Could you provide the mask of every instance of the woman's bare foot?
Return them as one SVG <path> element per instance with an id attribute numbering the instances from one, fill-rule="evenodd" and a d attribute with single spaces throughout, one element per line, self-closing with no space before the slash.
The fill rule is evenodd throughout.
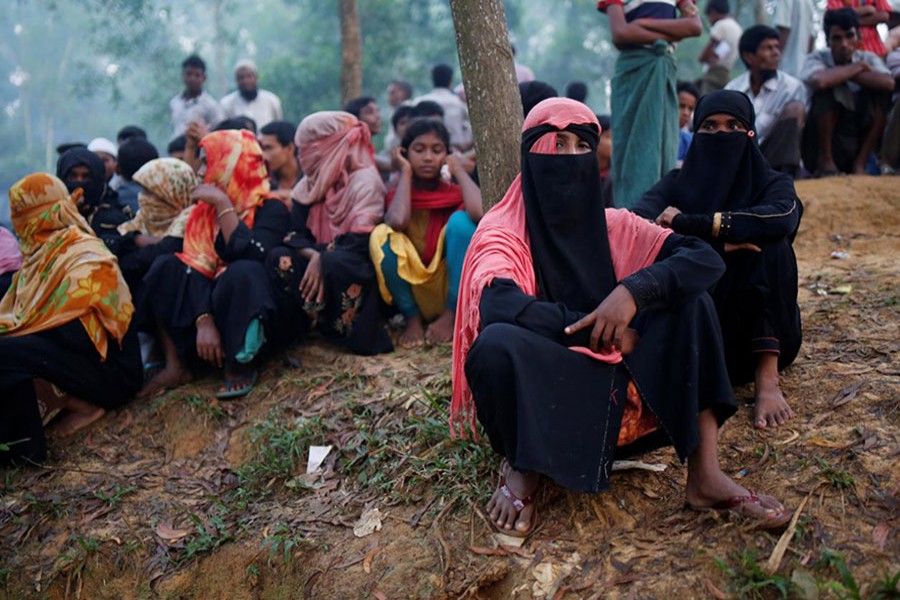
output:
<path id="1" fill-rule="evenodd" d="M 450 343 L 453 338 L 455 319 L 455 312 L 448 309 L 436 320 L 429 325 L 425 334 L 425 339 L 427 343 L 436 345 Z"/>
<path id="2" fill-rule="evenodd" d="M 406 325 L 404 329 L 400 334 L 398 340 L 399 345 L 404 348 L 412 348 L 422 346 L 425 340 L 425 330 L 423 321 L 421 315 L 416 315 L 406 319 Z"/>
<path id="3" fill-rule="evenodd" d="M 793 412 L 786 401 L 779 385 L 779 379 L 777 367 L 777 354 L 769 352 L 760 355 L 756 376 L 755 391 L 754 424 L 757 428 L 764 429 L 768 427 L 773 428 L 781 425 L 794 416 Z"/>
<path id="4" fill-rule="evenodd" d="M 104 416 L 105 409 L 68 395 L 64 415 L 52 422 L 46 429 L 46 436 L 53 438 L 61 438 L 70 436 L 95 422 Z"/>
<path id="5" fill-rule="evenodd" d="M 692 510 L 727 512 L 758 521 L 761 528 L 774 528 L 782 526 L 791 518 L 792 513 L 773 497 L 762 494 L 757 494 L 737 484 L 721 471 L 701 473 L 699 469 L 689 468 L 686 490 L 686 503 Z"/>
<path id="6" fill-rule="evenodd" d="M 497 528 L 513 535 L 527 535 L 534 527 L 534 516 L 535 508 L 531 498 L 532 494 L 536 491 L 540 481 L 540 476 L 535 473 L 525 473 L 514 470 L 504 458 L 499 469 L 504 479 L 488 503 L 486 509 Z"/>
<path id="7" fill-rule="evenodd" d="M 169 363 L 151 379 L 146 383 L 137 395 L 137 398 L 142 399 L 149 398 L 164 390 L 191 382 L 192 376 L 190 372 L 179 364 L 173 365 Z"/>

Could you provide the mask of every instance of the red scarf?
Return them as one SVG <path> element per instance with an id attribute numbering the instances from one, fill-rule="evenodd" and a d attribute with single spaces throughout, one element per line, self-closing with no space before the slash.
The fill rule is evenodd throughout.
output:
<path id="1" fill-rule="evenodd" d="M 421 258 L 424 265 L 429 265 L 435 253 L 440 235 L 453 213 L 464 207 L 461 187 L 441 180 L 436 190 L 427 190 L 411 186 L 411 207 L 415 210 L 430 210 L 428 226 L 426 233 L 424 253 Z M 386 207 L 390 207 L 397 190 L 391 190 L 386 199 Z"/>
<path id="2" fill-rule="evenodd" d="M 203 138 L 200 144 L 207 153 L 207 168 L 203 183 L 212 184 L 223 190 L 232 202 L 239 219 L 249 228 L 253 227 L 256 210 L 269 195 L 270 187 L 267 171 L 260 146 L 253 134 L 245 130 L 225 130 L 211 133 Z M 193 210 L 185 228 L 183 252 L 176 254 L 181 261 L 209 278 L 214 278 L 224 271 L 226 263 L 220 259 L 215 249 L 215 240 L 220 230 L 215 207 L 200 201 Z"/>

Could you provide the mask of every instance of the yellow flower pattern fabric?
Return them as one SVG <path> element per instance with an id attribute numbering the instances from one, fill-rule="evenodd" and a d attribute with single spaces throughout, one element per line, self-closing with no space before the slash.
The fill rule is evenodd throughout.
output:
<path id="1" fill-rule="evenodd" d="M 118 267 L 117 259 L 94 234 L 75 206 L 80 190 L 70 197 L 63 182 L 49 174 L 39 173 L 30 175 L 16 183 L 9 191 L 12 224 L 19 238 L 24 259 L 22 267 L 15 275 L 10 288 L 0 301 L 0 336 L 21 336 L 55 328 L 77 319 L 81 322 L 102 359 L 106 358 L 110 336 L 121 345 L 134 311 L 130 293 Z"/>

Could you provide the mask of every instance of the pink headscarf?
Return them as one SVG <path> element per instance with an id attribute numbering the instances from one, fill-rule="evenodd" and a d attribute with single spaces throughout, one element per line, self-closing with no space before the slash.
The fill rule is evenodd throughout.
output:
<path id="1" fill-rule="evenodd" d="M 11 232 L 0 226 L 0 275 L 4 274 L 8 272 L 17 271 L 22 267 L 23 259 L 16 237 Z"/>
<path id="2" fill-rule="evenodd" d="M 482 291 L 496 278 L 512 279 L 524 293 L 537 296 L 538 291 L 527 231 L 520 173 L 502 200 L 482 218 L 467 250 L 460 285 L 456 317 L 452 364 L 453 391 L 450 414 L 450 430 L 453 437 L 465 434 L 465 425 L 475 432 L 475 418 L 474 401 L 464 371 L 466 357 L 481 328 L 479 307 Z M 614 273 L 619 281 L 654 262 L 664 241 L 672 233 L 624 209 L 607 209 L 605 213 Z M 572 124 L 593 124 L 599 126 L 595 115 L 582 103 L 562 98 L 552 98 L 539 103 L 529 113 L 523 126 L 523 132 L 539 125 L 550 125 L 560 130 Z M 556 154 L 556 131 L 551 131 L 534 143 L 530 152 L 545 154 Z M 621 362 L 623 357 L 618 351 L 595 353 L 586 348 L 572 348 L 572 350 L 611 364 Z"/>
<path id="3" fill-rule="evenodd" d="M 385 189 L 370 152 L 370 134 L 368 126 L 349 113 L 337 111 L 322 111 L 308 116 L 300 123 L 295 136 L 295 142 L 299 150 L 299 160 L 305 176 L 295 185 L 291 195 L 294 201 L 311 207 L 307 225 L 318 243 L 327 243 L 344 233 L 370 233 L 383 218 Z"/>

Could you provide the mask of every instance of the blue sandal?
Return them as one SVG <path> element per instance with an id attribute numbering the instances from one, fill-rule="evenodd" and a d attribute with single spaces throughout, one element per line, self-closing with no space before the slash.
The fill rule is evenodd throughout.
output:
<path id="1" fill-rule="evenodd" d="M 220 399 L 232 399 L 244 396 L 251 392 L 258 380 L 258 371 L 254 370 L 248 375 L 240 376 L 232 379 L 227 377 L 222 388 L 216 392 L 216 397 Z"/>

